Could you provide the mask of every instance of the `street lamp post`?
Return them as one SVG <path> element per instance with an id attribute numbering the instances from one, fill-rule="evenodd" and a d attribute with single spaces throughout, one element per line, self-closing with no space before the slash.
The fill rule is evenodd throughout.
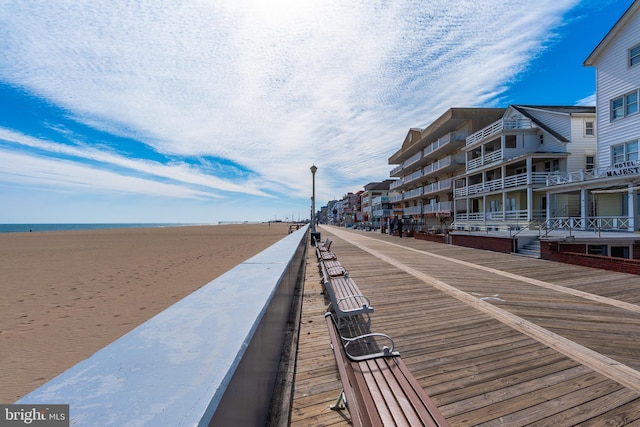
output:
<path id="1" fill-rule="evenodd" d="M 318 168 L 313 164 L 310 169 L 312 174 L 312 201 L 311 224 L 312 237 L 317 243 L 320 239 L 320 235 L 316 232 L 315 209 L 315 174 Z"/>
<path id="2" fill-rule="evenodd" d="M 315 221 L 315 174 L 318 168 L 314 165 L 312 165 L 310 169 L 312 174 L 312 211 L 311 216 L 312 228 L 312 232 L 316 232 Z"/>

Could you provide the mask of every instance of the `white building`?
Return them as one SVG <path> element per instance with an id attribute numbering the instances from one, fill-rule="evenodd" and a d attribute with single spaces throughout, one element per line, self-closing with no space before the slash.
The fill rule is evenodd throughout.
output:
<path id="1" fill-rule="evenodd" d="M 568 227 L 587 230 L 617 230 L 634 231 L 640 229 L 640 199 L 637 194 L 640 183 L 640 165 L 638 161 L 638 140 L 640 136 L 639 92 L 640 84 L 640 2 L 635 1 L 585 61 L 585 66 L 596 66 L 597 145 L 596 168 L 572 168 L 569 173 L 550 177 L 547 195 L 554 199 L 558 210 L 551 218 L 555 227 Z M 563 204 L 568 206 L 568 211 L 562 211 Z"/>
<path id="2" fill-rule="evenodd" d="M 524 106 L 512 105 L 506 109 L 502 118 L 466 138 L 465 152 L 466 170 L 463 176 L 455 181 L 454 200 L 456 212 L 453 227 L 459 230 L 509 230 L 536 227 L 547 219 L 547 208 L 555 209 L 547 203 L 548 194 L 544 190 L 547 185 L 547 178 L 550 173 L 566 173 L 571 170 L 587 169 L 595 156 L 596 142 L 594 125 L 596 117 L 594 107 L 536 106 Z"/>

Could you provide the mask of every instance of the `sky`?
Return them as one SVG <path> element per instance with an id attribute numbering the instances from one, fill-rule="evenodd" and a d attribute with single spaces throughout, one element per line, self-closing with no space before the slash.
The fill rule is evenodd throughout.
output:
<path id="1" fill-rule="evenodd" d="M 315 180 L 316 208 L 368 184 L 390 178 L 389 156 L 399 150 L 409 128 L 424 128 L 452 107 L 505 107 L 509 105 L 595 105 L 595 69 L 582 64 L 633 1 L 629 0 L 269 0 L 136 0 L 55 0 L 0 0 L 0 223 L 215 223 L 222 221 L 308 220 Z M 318 166 L 314 180 L 309 169 Z"/>

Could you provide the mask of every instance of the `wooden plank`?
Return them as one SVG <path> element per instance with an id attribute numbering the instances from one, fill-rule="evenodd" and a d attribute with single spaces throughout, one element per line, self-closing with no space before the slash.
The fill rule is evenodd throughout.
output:
<path id="1" fill-rule="evenodd" d="M 392 335 L 408 368 L 438 407 L 449 409 L 443 414 L 457 426 L 478 425 L 476 414 L 493 426 L 502 418 L 516 425 L 554 420 L 553 425 L 571 425 L 571 410 L 591 415 L 580 425 L 602 425 L 605 421 L 620 425 L 633 425 L 640 420 L 640 395 L 637 391 L 608 380 L 577 360 L 571 359 L 545 342 L 539 342 L 482 311 L 425 282 L 409 272 L 383 261 L 349 242 L 351 235 L 380 239 L 370 246 L 412 269 L 454 287 L 476 299 L 492 297 L 495 292 L 504 302 L 489 299 L 485 302 L 630 367 L 640 369 L 640 355 L 635 344 L 640 336 L 637 313 L 618 304 L 608 304 L 607 298 L 637 305 L 640 300 L 640 277 L 524 258 L 410 239 L 348 231 L 349 239 L 345 240 L 333 233 L 333 228 L 322 229 L 333 240 L 341 263 L 376 308 L 372 318 L 372 328 Z M 341 387 L 334 358 L 319 357 L 324 350 L 317 343 L 323 333 L 313 332 L 319 326 L 326 327 L 320 318 L 323 310 L 322 299 L 308 292 L 305 282 L 305 298 L 315 299 L 302 307 L 317 310 L 317 319 L 309 323 L 303 316 L 302 334 L 309 332 L 308 339 L 300 339 L 301 346 L 310 346 L 308 351 L 302 350 L 298 368 L 306 377 L 303 390 L 295 395 L 291 425 L 349 425 L 348 417 L 327 408 Z M 476 268 L 471 264 L 478 264 L 513 275 L 502 275 Z M 573 289 L 605 298 L 583 298 Z M 483 402 L 482 392 L 490 393 L 491 403 Z M 446 258 L 460 259 L 470 264 L 451 263 Z M 318 368 L 318 383 L 313 383 L 313 369 Z M 560 287 L 536 286 L 536 280 Z M 581 371 L 585 375 L 580 379 L 576 388 L 575 375 Z M 336 394 L 331 394 L 331 369 Z M 318 277 L 318 264 L 314 262 L 314 277 Z M 438 254 L 443 258 L 428 256 L 426 252 Z M 509 391 L 521 393 L 511 399 Z M 458 404 L 466 400 L 476 406 Z M 528 384 L 533 392 L 524 393 Z M 589 402 L 603 402 L 600 407 Z"/>
<path id="2" fill-rule="evenodd" d="M 493 317 L 511 327 L 553 348 L 571 358 L 630 388 L 636 392 L 640 392 L 640 372 L 628 367 L 617 361 L 576 343 L 526 320 L 514 315 L 508 311 L 500 309 L 457 288 L 420 271 L 416 270 L 381 252 L 367 246 L 366 237 L 358 236 L 355 238 L 351 238 L 350 242 L 376 257 L 420 279 L 426 283 Z M 453 261 L 468 266 L 468 263 L 458 260 Z M 480 270 L 487 271 L 483 266 L 477 266 Z M 340 231 L 339 235 L 344 233 Z"/>

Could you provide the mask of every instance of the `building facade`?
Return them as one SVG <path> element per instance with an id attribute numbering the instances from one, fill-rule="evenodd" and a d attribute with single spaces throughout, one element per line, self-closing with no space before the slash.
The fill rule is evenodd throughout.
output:
<path id="1" fill-rule="evenodd" d="M 389 165 L 398 165 L 390 171 L 390 176 L 398 179 L 389 188 L 394 191 L 389 197 L 389 202 L 395 205 L 394 214 L 404 216 L 405 224 L 410 221 L 410 227 L 416 230 L 441 230 L 450 226 L 454 217 L 454 206 L 453 202 L 454 182 L 465 173 L 465 154 L 463 150 L 467 136 L 501 117 L 505 109 L 495 108 L 451 108 L 427 127 L 423 129 L 411 128 L 406 136 L 401 148 L 389 158 Z"/>
<path id="2" fill-rule="evenodd" d="M 547 176 L 552 173 L 565 173 L 570 170 L 584 167 L 595 156 L 596 140 L 594 129 L 595 121 L 595 107 L 513 106 L 508 107 L 501 118 L 482 129 L 468 136 L 464 149 L 466 166 L 465 173 L 455 181 L 454 199 L 455 209 L 454 229 L 478 231 L 518 230 L 524 228 L 536 227 L 547 219 L 548 195 L 544 190 L 547 185 Z"/>
<path id="3" fill-rule="evenodd" d="M 365 227 L 379 230 L 381 223 L 386 223 L 387 218 L 391 216 L 391 207 L 388 198 L 390 187 L 394 180 L 388 179 L 381 182 L 372 182 L 364 186 L 364 190 L 360 195 L 360 204 L 361 214 L 358 216 Z"/>
<path id="4" fill-rule="evenodd" d="M 640 231 L 640 199 L 638 191 L 640 184 L 640 168 L 638 153 L 638 141 L 640 137 L 640 111 L 639 107 L 640 85 L 640 2 L 635 1 L 585 61 L 583 65 L 596 67 L 597 150 L 595 167 L 576 168 L 567 173 L 550 176 L 547 192 L 549 199 L 554 200 L 559 210 L 549 218 L 554 227 L 563 227 L 587 230 L 611 230 Z M 562 205 L 570 206 L 564 211 Z"/>

